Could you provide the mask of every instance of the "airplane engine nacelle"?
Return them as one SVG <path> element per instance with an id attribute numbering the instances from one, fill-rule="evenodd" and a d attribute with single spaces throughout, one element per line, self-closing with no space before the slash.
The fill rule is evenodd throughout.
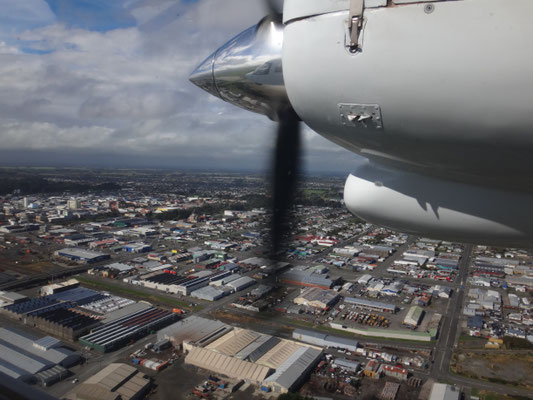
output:
<path id="1" fill-rule="evenodd" d="M 528 247 L 532 245 L 533 231 L 533 196 L 531 195 L 486 188 L 448 181 L 367 163 L 356 170 L 346 180 L 344 191 L 344 200 L 347 208 L 354 214 L 367 221 L 398 231 L 456 241 Z"/>
<path id="2" fill-rule="evenodd" d="M 350 24 L 350 7 L 356 0 L 285 0 L 284 13 L 283 72 L 285 85 L 290 102 L 301 119 L 316 132 L 349 150 L 380 163 L 416 169 L 419 173 L 493 187 L 512 187 L 518 191 L 533 190 L 531 175 L 533 168 L 533 57 L 530 40 L 533 36 L 533 0 L 463 0 L 459 1 L 391 0 L 366 0 L 355 51 L 350 46 L 351 34 L 358 24 Z"/>

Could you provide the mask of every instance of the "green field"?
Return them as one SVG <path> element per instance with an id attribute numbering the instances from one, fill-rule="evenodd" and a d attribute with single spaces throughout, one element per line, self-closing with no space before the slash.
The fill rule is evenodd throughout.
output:
<path id="1" fill-rule="evenodd" d="M 307 189 L 307 188 L 302 191 L 305 196 L 315 195 L 322 196 L 326 193 L 326 190 L 322 189 Z"/>

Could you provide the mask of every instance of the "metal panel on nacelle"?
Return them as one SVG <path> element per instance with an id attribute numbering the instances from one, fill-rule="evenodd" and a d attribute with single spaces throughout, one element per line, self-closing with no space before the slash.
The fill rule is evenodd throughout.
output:
<path id="1" fill-rule="evenodd" d="M 452 1 L 462 1 L 460 0 L 392 0 L 392 3 L 397 4 L 405 4 L 424 3 L 433 2 Z"/>
<path id="2" fill-rule="evenodd" d="M 472 0 L 433 2 L 432 12 L 428 13 L 423 3 L 365 9 L 360 42 L 363 50 L 352 55 L 345 46 L 346 9 L 301 19 L 310 11 L 300 0 L 285 0 L 285 8 L 292 13 L 284 31 L 283 65 L 285 85 L 292 105 L 302 120 L 318 133 L 343 147 L 377 161 L 417 170 L 422 173 L 489 187 L 502 187 L 520 191 L 533 191 L 531 176 L 533 163 L 533 53 L 528 51 L 533 33 L 533 2 L 529 0 Z M 380 105 L 384 128 L 378 132 L 342 124 L 338 107 L 339 103 Z M 302 8 L 298 17 L 296 4 Z"/>
<path id="3" fill-rule="evenodd" d="M 348 10 L 350 6 L 350 0 L 293 0 L 291 1 L 285 1 L 284 3 L 283 22 L 286 23 L 296 18 L 300 18 L 340 11 Z M 387 5 L 387 0 L 365 0 L 364 3 L 365 8 L 383 7 Z M 443 1 L 441 0 L 429 0 L 432 1 Z"/>

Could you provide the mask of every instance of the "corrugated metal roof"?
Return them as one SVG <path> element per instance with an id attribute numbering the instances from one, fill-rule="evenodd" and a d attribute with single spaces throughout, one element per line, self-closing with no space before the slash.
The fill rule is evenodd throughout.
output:
<path id="1" fill-rule="evenodd" d="M 229 286 L 237 290 L 251 285 L 255 283 L 257 281 L 249 277 L 245 276 L 228 283 L 227 282 L 227 286 Z"/>
<path id="2" fill-rule="evenodd" d="M 255 359 L 251 359 L 247 360 L 253 362 L 260 358 L 261 356 L 273 347 L 280 342 L 280 340 L 269 335 L 260 335 L 257 339 L 241 350 L 234 357 L 241 359 L 246 360 L 253 355 L 255 355 Z M 258 354 L 261 353 L 261 355 Z"/>
<path id="3" fill-rule="evenodd" d="M 103 323 L 107 323 L 123 317 L 130 314 L 138 311 L 145 310 L 152 306 L 146 303 L 140 302 L 138 303 L 134 303 L 123 308 L 110 313 L 106 315 L 102 321 Z"/>
<path id="4" fill-rule="evenodd" d="M 18 379 L 21 377 L 26 377 L 24 376 L 32 375 L 31 374 L 24 370 L 14 365 L 9 363 L 4 360 L 0 359 L 0 372 L 2 372 L 13 378 Z"/>
<path id="5" fill-rule="evenodd" d="M 15 366 L 29 374 L 34 374 L 48 368 L 52 367 L 54 364 L 51 362 L 42 359 L 38 359 L 27 354 L 23 354 L 19 351 L 5 345 L 4 343 L 0 343 L 0 356 L 2 360 L 10 364 Z"/>
<path id="6" fill-rule="evenodd" d="M 113 363 L 97 373 L 75 388 L 71 393 L 76 393 L 84 398 L 87 396 L 91 399 L 100 400 L 117 399 L 119 395 L 122 400 L 127 400 L 137 395 L 149 385 L 149 380 L 144 378 L 135 367 L 121 363 Z"/>
<path id="7" fill-rule="evenodd" d="M 104 295 L 98 292 L 91 289 L 81 287 L 77 287 L 56 293 L 46 296 L 46 298 L 57 301 L 66 302 L 74 302 L 78 305 L 82 305 L 101 299 L 105 297 Z"/>
<path id="8" fill-rule="evenodd" d="M 177 319 L 176 314 L 154 307 L 134 313 L 129 314 L 122 318 L 109 322 L 94 329 L 91 333 L 81 337 L 80 342 L 99 348 L 104 351 L 112 348 L 123 341 L 127 340 L 145 332 L 157 325 L 160 326 L 171 323 Z"/>
<path id="9" fill-rule="evenodd" d="M 338 358 L 336 359 L 335 360 L 335 364 L 339 366 L 343 367 L 356 371 L 361 368 L 361 363 L 343 358 Z"/>
<path id="10" fill-rule="evenodd" d="M 25 355 L 44 364 L 50 365 L 63 363 L 69 358 L 76 358 L 80 356 L 76 353 L 64 348 L 50 348 L 47 350 L 42 350 L 41 348 L 34 346 L 34 340 L 16 332 L 4 328 L 0 328 L 0 343 L 9 348 L 18 354 Z M 46 337 L 40 340 L 50 343 L 55 338 Z M 3 353 L 0 353 L 0 359 L 3 359 Z M 22 365 L 18 367 L 25 369 Z M 58 340 L 56 345 L 61 343 Z M 16 362 L 15 365 L 19 365 Z"/>
<path id="11" fill-rule="evenodd" d="M 85 400 L 118 400 L 120 394 L 116 392 L 110 392 L 104 388 L 99 386 L 95 384 L 90 384 L 82 383 L 77 386 L 69 393 L 82 398 Z"/>
<path id="12" fill-rule="evenodd" d="M 225 292 L 221 290 L 215 288 L 211 286 L 205 286 L 205 287 L 192 291 L 190 295 L 193 297 L 206 300 L 211 301 L 217 300 L 225 295 Z"/>
<path id="13" fill-rule="evenodd" d="M 195 316 L 189 316 L 189 317 L 175 323 L 163 329 L 158 332 L 158 340 L 165 338 L 169 338 L 176 343 L 181 343 L 185 341 L 194 342 L 200 344 L 203 340 L 203 339 L 208 337 L 214 333 L 220 331 L 222 328 L 233 329 L 232 327 L 221 322 Z"/>
<path id="14" fill-rule="evenodd" d="M 358 346 L 358 341 L 352 339 L 335 336 L 329 335 L 328 334 L 325 340 L 325 344 L 326 346 L 342 348 L 346 348 L 346 349 L 354 351 Z"/>
<path id="15" fill-rule="evenodd" d="M 395 309 L 396 307 L 395 305 L 363 299 L 350 297 L 347 297 L 344 299 L 345 303 L 357 305 L 374 307 L 378 308 L 389 309 Z"/>
<path id="16" fill-rule="evenodd" d="M 341 348 L 347 349 L 353 351 L 358 347 L 358 342 L 355 340 L 347 338 L 330 335 L 323 334 L 318 332 L 300 329 L 295 329 L 293 332 L 293 338 L 305 342 L 320 346 L 325 346 Z"/>
<path id="17" fill-rule="evenodd" d="M 299 329 L 295 329 L 293 332 L 293 338 L 297 338 L 308 336 L 318 339 L 323 340 L 326 338 L 327 334 L 322 333 L 308 330 Z"/>
<path id="18" fill-rule="evenodd" d="M 114 269 L 119 271 L 122 272 L 129 271 L 133 269 L 134 269 L 134 267 L 126 264 L 118 263 L 113 263 L 105 266 L 109 269 Z"/>
<path id="19" fill-rule="evenodd" d="M 235 329 L 205 347 L 212 350 L 217 352 L 231 356 L 234 356 L 240 351 L 259 338 L 260 334 L 249 330 L 241 329 Z"/>
<path id="20" fill-rule="evenodd" d="M 211 350 L 197 347 L 193 347 L 186 357 L 185 362 L 214 372 L 220 374 L 233 378 L 246 379 L 260 385 L 272 371 L 269 367 L 264 366 L 230 357 L 221 353 L 217 353 Z"/>
<path id="21" fill-rule="evenodd" d="M 325 304 L 323 305 L 328 305 L 340 296 L 338 293 L 332 290 L 326 290 L 314 287 L 310 288 L 306 288 L 300 295 L 296 297 L 294 301 L 298 303 L 299 302 L 319 302 Z"/>
<path id="22" fill-rule="evenodd" d="M 424 310 L 420 307 L 416 306 L 412 306 L 409 310 L 405 318 L 404 319 L 404 323 L 415 325 L 418 325 L 422 316 L 424 312 Z"/>
<path id="23" fill-rule="evenodd" d="M 106 254 L 98 252 L 88 250 L 81 248 L 65 248 L 57 251 L 58 254 L 62 256 L 74 257 L 78 257 L 86 259 L 90 259 L 98 257 L 105 256 Z"/>
<path id="24" fill-rule="evenodd" d="M 310 284 L 327 287 L 331 287 L 333 281 L 327 278 L 327 275 L 323 274 L 318 274 L 312 273 L 305 271 L 291 270 L 286 272 L 281 275 L 281 279 L 284 280 L 295 281 Z"/>
<path id="25" fill-rule="evenodd" d="M 276 369 L 281 365 L 297 350 L 302 347 L 302 346 L 294 342 L 282 339 L 280 343 L 274 347 L 258 360 L 257 363 Z"/>
<path id="26" fill-rule="evenodd" d="M 241 279 L 241 275 L 237 274 L 231 274 L 231 275 L 224 277 L 220 280 L 222 280 L 222 284 L 227 284 L 238 280 Z"/>
<path id="27" fill-rule="evenodd" d="M 36 347 L 41 350 L 47 350 L 54 347 L 58 346 L 62 343 L 59 340 L 50 336 L 46 336 L 42 338 L 35 341 L 34 340 L 33 346 Z"/>
<path id="28" fill-rule="evenodd" d="M 56 366 L 40 372 L 35 375 L 36 378 L 41 381 L 45 382 L 49 382 L 53 380 L 59 379 L 62 377 L 66 377 L 68 373 L 67 369 L 66 369 L 60 365 L 56 365 Z"/>
<path id="29" fill-rule="evenodd" d="M 308 347 L 301 347 L 296 351 L 281 365 L 277 368 L 276 372 L 266 379 L 264 383 L 267 384 L 271 384 L 290 390 L 299 379 L 309 370 L 322 354 L 323 351 Z"/>
<path id="30" fill-rule="evenodd" d="M 457 387 L 445 384 L 438 383 L 434 383 L 431 391 L 429 399 L 432 400 L 458 400 L 460 396 L 460 391 Z"/>
<path id="31" fill-rule="evenodd" d="M 91 377 L 87 379 L 84 383 L 91 384 L 98 384 L 106 388 L 111 391 L 115 389 L 119 383 L 120 383 L 137 372 L 136 368 L 130 365 L 119 363 L 112 363 Z"/>
<path id="32" fill-rule="evenodd" d="M 10 302 L 17 302 L 15 301 L 26 299 L 27 297 L 18 293 L 14 292 L 8 292 L 0 291 L 0 298 Z"/>

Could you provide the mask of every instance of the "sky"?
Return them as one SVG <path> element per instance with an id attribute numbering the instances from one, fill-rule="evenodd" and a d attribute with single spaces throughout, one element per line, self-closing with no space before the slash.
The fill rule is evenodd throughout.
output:
<path id="1" fill-rule="evenodd" d="M 0 165 L 91 166 L 188 169 L 235 171 L 239 170 L 263 172 L 269 168 L 275 137 L 275 124 L 263 116 L 242 110 L 205 93 L 188 81 L 188 76 L 205 57 L 239 32 L 257 23 L 266 13 L 263 2 L 256 0 L 0 0 Z M 307 172 L 348 174 L 358 163 L 355 155 L 329 142 L 306 127 L 304 131 L 303 165 Z"/>

